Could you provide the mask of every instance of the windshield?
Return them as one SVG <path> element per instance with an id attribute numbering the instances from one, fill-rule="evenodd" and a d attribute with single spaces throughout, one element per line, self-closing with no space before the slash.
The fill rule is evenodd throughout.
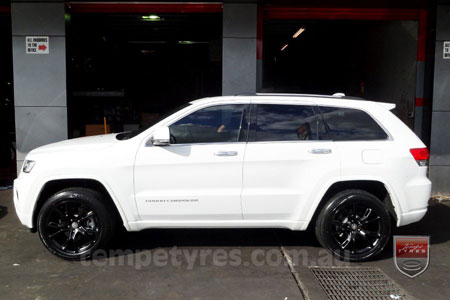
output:
<path id="1" fill-rule="evenodd" d="M 137 130 L 126 132 L 119 133 L 116 137 L 119 140 L 127 140 L 132 138 L 138 135 L 157 123 L 178 111 L 187 107 L 191 105 L 190 103 L 186 103 L 170 111 L 163 114 L 154 120 L 150 123 L 142 127 Z"/>

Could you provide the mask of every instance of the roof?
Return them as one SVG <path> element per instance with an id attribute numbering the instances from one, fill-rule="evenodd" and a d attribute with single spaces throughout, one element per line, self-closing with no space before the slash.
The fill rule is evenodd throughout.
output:
<path id="1" fill-rule="evenodd" d="M 298 102 L 309 103 L 317 105 L 328 105 L 335 106 L 333 105 L 360 108 L 370 106 L 374 104 L 381 106 L 385 109 L 390 110 L 394 109 L 396 105 L 392 103 L 379 102 L 371 101 L 361 98 L 345 96 L 344 94 L 340 93 L 332 95 L 301 94 L 287 94 L 265 93 L 255 93 L 253 94 L 240 94 L 233 96 L 221 96 L 205 98 L 192 101 L 189 103 L 210 103 L 222 101 L 229 101 L 231 100 L 236 101 L 243 100 L 249 97 L 256 97 L 263 102 L 275 100 L 278 101 L 284 100 L 287 102 Z"/>

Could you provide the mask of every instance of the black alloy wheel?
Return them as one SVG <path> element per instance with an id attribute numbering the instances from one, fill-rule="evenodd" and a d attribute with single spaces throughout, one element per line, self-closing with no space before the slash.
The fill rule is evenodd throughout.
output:
<path id="1" fill-rule="evenodd" d="M 316 235 L 320 243 L 337 257 L 342 260 L 355 261 L 362 261 L 371 259 L 381 252 L 384 248 L 390 236 L 391 226 L 390 217 L 389 213 L 381 201 L 371 194 L 365 191 L 359 190 L 348 190 L 339 193 L 329 200 L 319 215 L 316 225 Z"/>
<path id="2" fill-rule="evenodd" d="M 108 207 L 104 203 L 103 198 L 101 194 L 93 190 L 82 188 L 69 188 L 56 193 L 44 204 L 38 216 L 38 230 L 40 238 L 49 251 L 60 257 L 71 260 L 85 259 L 89 257 L 109 240 L 114 226 L 113 219 L 109 213 Z"/>

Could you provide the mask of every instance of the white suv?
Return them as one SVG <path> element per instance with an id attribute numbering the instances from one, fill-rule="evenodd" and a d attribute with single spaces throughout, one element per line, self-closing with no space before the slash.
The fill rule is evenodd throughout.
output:
<path id="1" fill-rule="evenodd" d="M 207 98 L 192 102 L 148 128 L 137 131 L 67 140 L 38 148 L 28 154 L 20 175 L 14 182 L 14 200 L 18 216 L 23 224 L 38 232 L 43 243 L 53 254 L 68 259 L 88 258 L 98 247 L 103 247 L 121 223 L 129 232 L 150 228 L 250 228 L 271 227 L 305 230 L 312 225 L 321 244 L 339 258 L 354 261 L 366 260 L 380 253 L 390 237 L 391 223 L 401 226 L 418 221 L 425 215 L 432 185 L 427 176 L 428 150 L 418 137 L 390 111 L 396 105 L 385 103 L 347 99 L 341 95 L 332 96 L 258 94 Z"/>

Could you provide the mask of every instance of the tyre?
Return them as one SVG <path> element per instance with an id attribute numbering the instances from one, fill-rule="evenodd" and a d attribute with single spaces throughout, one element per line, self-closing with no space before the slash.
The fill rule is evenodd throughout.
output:
<path id="1" fill-rule="evenodd" d="M 351 261 L 365 261 L 373 258 L 383 250 L 389 240 L 391 231 L 391 219 L 389 213 L 381 201 L 373 195 L 363 190 L 346 190 L 337 194 L 326 203 L 319 215 L 316 224 L 315 230 L 316 236 L 322 246 L 330 251 L 333 255 L 342 260 Z"/>
<path id="2" fill-rule="evenodd" d="M 115 220 L 110 207 L 104 200 L 103 195 L 97 191 L 85 188 L 69 188 L 60 191 L 55 194 L 46 201 L 39 212 L 37 222 L 37 228 L 41 241 L 50 252 L 59 257 L 69 260 L 77 260 L 89 258 L 96 250 L 100 249 L 106 245 L 114 231 L 115 225 Z"/>

